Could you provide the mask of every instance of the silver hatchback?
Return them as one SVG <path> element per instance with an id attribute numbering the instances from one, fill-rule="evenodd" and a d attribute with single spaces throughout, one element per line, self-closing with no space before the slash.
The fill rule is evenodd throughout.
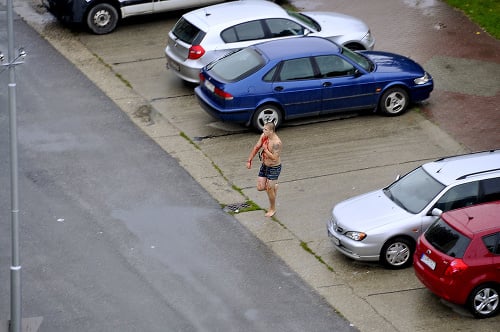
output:
<path id="1" fill-rule="evenodd" d="M 410 172 L 387 187 L 345 200 L 334 206 L 331 219 L 327 222 L 327 232 L 336 250 L 353 259 L 363 261 L 379 261 L 386 267 L 395 269 L 406 267 L 411 265 L 417 239 L 437 218 L 441 212 L 481 203 L 500 200 L 500 150 L 494 150 L 444 158 L 423 165 Z"/>
<path id="2" fill-rule="evenodd" d="M 273 2 L 265 1 L 248 1 L 241 0 L 206 7 L 189 12 L 183 15 L 169 33 L 165 52 L 167 60 L 167 68 L 171 69 L 176 75 L 187 82 L 198 83 L 200 69 L 214 60 L 231 52 L 266 40 L 299 37 L 305 35 L 324 37 L 332 40 L 353 50 L 370 50 L 374 48 L 375 41 L 367 25 L 357 18 L 333 12 L 298 12 L 288 11 Z"/>

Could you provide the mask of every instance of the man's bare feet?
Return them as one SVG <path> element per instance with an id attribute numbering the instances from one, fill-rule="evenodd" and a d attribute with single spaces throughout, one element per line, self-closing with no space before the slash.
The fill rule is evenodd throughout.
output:
<path id="1" fill-rule="evenodd" d="M 265 217 L 270 217 L 275 216 L 273 215 L 277 212 L 274 210 L 268 210 L 268 211 L 265 215 Z"/>

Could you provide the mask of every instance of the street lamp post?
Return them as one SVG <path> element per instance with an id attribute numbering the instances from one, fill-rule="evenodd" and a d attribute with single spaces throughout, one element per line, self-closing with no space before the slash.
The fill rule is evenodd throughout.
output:
<path id="1" fill-rule="evenodd" d="M 16 91 L 15 66 L 21 63 L 26 54 L 22 48 L 17 56 L 14 55 L 13 7 L 13 0 L 7 0 L 7 7 L 8 43 L 8 59 L 7 63 L 2 65 L 7 67 L 9 72 L 8 97 L 9 102 L 10 128 L 10 153 L 11 175 L 11 245 L 12 257 L 10 270 L 11 282 L 11 309 L 10 332 L 21 332 L 21 268 L 19 254 L 19 228 L 18 183 L 18 166 L 17 143 L 17 126 L 16 103 Z M 4 61 L 4 56 L 1 54 L 0 59 Z"/>

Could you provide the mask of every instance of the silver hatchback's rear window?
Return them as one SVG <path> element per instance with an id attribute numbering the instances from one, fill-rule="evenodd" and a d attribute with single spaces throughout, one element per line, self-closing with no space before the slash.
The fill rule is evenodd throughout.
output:
<path id="1" fill-rule="evenodd" d="M 217 76 L 221 80 L 229 82 L 240 80 L 250 75 L 260 69 L 265 63 L 264 59 L 254 48 L 246 48 L 228 55 L 214 62 L 207 67 L 211 75 Z"/>
<path id="2" fill-rule="evenodd" d="M 192 45 L 199 45 L 201 41 L 205 35 L 205 33 L 197 27 L 182 17 L 176 24 L 173 29 L 173 33 L 177 38 L 186 43 Z"/>

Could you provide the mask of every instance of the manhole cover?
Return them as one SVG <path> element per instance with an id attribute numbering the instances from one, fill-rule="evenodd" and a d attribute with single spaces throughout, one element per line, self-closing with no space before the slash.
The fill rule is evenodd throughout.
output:
<path id="1" fill-rule="evenodd" d="M 250 204 L 245 202 L 241 203 L 238 203 L 226 205 L 223 210 L 226 212 L 232 212 L 236 213 L 243 209 L 251 207 L 250 206 Z"/>

